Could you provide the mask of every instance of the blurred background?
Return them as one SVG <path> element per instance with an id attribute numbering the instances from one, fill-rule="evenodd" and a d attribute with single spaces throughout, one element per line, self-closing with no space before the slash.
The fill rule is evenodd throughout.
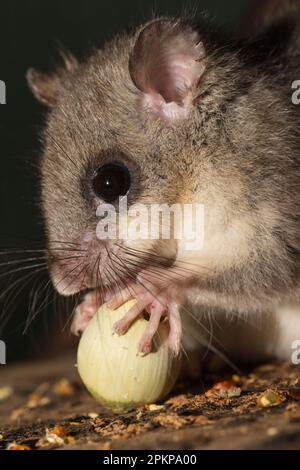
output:
<path id="1" fill-rule="evenodd" d="M 0 45 L 0 79 L 6 83 L 6 105 L 0 105 L 0 335 L 0 339 L 5 341 L 7 346 L 7 361 L 59 352 L 65 341 L 69 328 L 68 322 L 72 306 L 63 303 L 54 296 L 45 270 L 34 271 L 33 266 L 41 263 L 37 261 L 22 262 L 22 256 L 35 258 L 32 250 L 40 250 L 44 247 L 43 224 L 39 207 L 38 168 L 40 150 L 39 137 L 45 117 L 46 110 L 36 102 L 28 90 L 25 79 L 26 70 L 32 66 L 46 70 L 50 69 L 57 56 L 57 50 L 61 44 L 80 58 L 92 46 L 99 46 L 117 32 L 140 23 L 152 16 L 163 14 L 176 15 L 187 12 L 200 16 L 204 11 L 208 14 L 211 21 L 231 27 L 235 25 L 250 7 L 251 0 L 195 0 L 191 2 L 180 0 L 7 0 L 0 0 L 1 12 Z"/>

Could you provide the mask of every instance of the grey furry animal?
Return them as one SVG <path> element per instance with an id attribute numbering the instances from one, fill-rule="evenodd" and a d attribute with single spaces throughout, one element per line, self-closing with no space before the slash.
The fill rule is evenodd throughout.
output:
<path id="1" fill-rule="evenodd" d="M 162 18 L 150 21 L 132 33 L 120 35 L 79 63 L 68 53 L 64 53 L 64 65 L 49 76 L 31 69 L 28 73 L 28 81 L 35 96 L 50 108 L 43 136 L 44 151 L 41 163 L 42 202 L 48 239 L 49 268 L 55 287 L 65 296 L 89 289 L 75 316 L 73 331 L 82 331 L 101 303 L 107 300 L 114 309 L 131 296 L 137 297 L 138 303 L 114 328 L 119 335 L 125 333 L 133 321 L 146 308 L 149 313 L 149 325 L 138 347 L 144 353 L 150 352 L 154 333 L 162 316 L 168 316 L 170 324 L 169 345 L 177 354 L 183 344 L 188 351 L 209 345 L 234 359 L 255 360 L 271 356 L 291 358 L 293 341 L 300 339 L 300 157 L 299 108 L 292 104 L 292 82 L 300 78 L 300 15 L 294 12 L 282 15 L 258 34 L 244 38 L 232 37 L 186 19 Z M 184 240 L 99 240 L 96 235 L 98 206 L 106 202 L 113 202 L 126 193 L 129 203 L 203 204 L 205 209 L 204 247 L 200 250 L 185 251 Z"/>

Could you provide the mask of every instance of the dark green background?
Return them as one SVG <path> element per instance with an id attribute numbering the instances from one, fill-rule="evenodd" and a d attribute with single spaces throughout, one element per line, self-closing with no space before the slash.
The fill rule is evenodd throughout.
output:
<path id="1" fill-rule="evenodd" d="M 176 14 L 196 11 L 196 15 L 200 15 L 203 10 L 209 12 L 211 19 L 219 23 L 234 24 L 250 5 L 251 0 L 212 0 L 187 2 L 178 0 L 125 0 L 75 0 L 71 1 L 39 0 L 0 0 L 0 79 L 6 81 L 7 91 L 7 104 L 0 107 L 0 248 L 22 249 L 28 247 L 38 247 L 43 244 L 43 233 L 38 201 L 38 174 L 37 170 L 39 150 L 38 133 L 43 123 L 45 110 L 36 103 L 28 91 L 24 77 L 29 66 L 49 69 L 54 58 L 60 42 L 80 57 L 92 45 L 98 45 L 118 31 L 141 22 L 155 14 Z M 49 342 L 53 343 L 53 335 L 51 327 L 56 309 L 50 308 L 39 314 L 26 335 L 22 334 L 28 310 L 28 297 L 34 285 L 32 284 L 21 292 L 22 282 L 14 292 L 10 306 L 0 302 L 0 339 L 6 340 L 9 359 L 23 357 L 34 351 L 38 356 L 48 349 Z M 16 280 L 16 276 L 0 278 L 0 291 Z M 56 330 L 59 336 L 65 319 Z M 2 264 L 8 258 L 2 254 L 0 259 Z M 8 270 L 8 266 L 2 266 L 2 273 Z M 12 258 L 16 259 L 20 256 L 15 254 Z"/>

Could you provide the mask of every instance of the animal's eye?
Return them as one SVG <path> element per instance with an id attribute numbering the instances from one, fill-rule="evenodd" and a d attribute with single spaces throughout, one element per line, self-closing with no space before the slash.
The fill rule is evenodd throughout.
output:
<path id="1" fill-rule="evenodd" d="M 123 163 L 119 162 L 111 162 L 105 164 L 97 169 L 93 177 L 93 188 L 96 195 L 107 203 L 111 203 L 117 200 L 121 196 L 126 195 L 130 188 L 131 181 L 130 174 L 128 169 Z"/>

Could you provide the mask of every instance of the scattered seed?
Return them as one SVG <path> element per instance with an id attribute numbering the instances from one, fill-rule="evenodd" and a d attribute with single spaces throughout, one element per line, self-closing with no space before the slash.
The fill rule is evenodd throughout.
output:
<path id="1" fill-rule="evenodd" d="M 60 425 L 56 425 L 51 431 L 51 433 L 53 433 L 60 437 L 64 437 L 69 435 L 69 430 L 66 428 Z"/>
<path id="2" fill-rule="evenodd" d="M 26 445 L 23 445 L 17 444 L 15 441 L 7 445 L 7 450 L 21 451 L 28 450 L 32 450 L 30 446 Z"/>
<path id="3" fill-rule="evenodd" d="M 41 395 L 35 392 L 30 395 L 28 400 L 26 406 L 31 409 L 39 407 L 47 406 L 51 401 L 49 397 L 45 396 L 41 396 Z"/>
<path id="4" fill-rule="evenodd" d="M 276 427 L 270 427 L 269 429 L 268 427 L 267 434 L 268 436 L 272 437 L 278 435 L 279 431 Z"/>
<path id="5" fill-rule="evenodd" d="M 153 411 L 159 411 L 165 408 L 164 405 L 150 404 L 148 406 L 149 411 L 155 412 Z"/>
<path id="6" fill-rule="evenodd" d="M 239 375 L 235 374 L 233 375 L 232 376 L 232 381 L 236 384 L 240 384 L 242 381 L 242 379 Z"/>
<path id="7" fill-rule="evenodd" d="M 158 424 L 161 426 L 166 427 L 170 427 L 175 429 L 179 429 L 188 424 L 190 422 L 187 418 L 177 415 L 177 413 L 169 413 L 165 414 L 161 413 L 153 418 L 153 422 Z"/>
<path id="8" fill-rule="evenodd" d="M 54 386 L 53 389 L 54 393 L 60 396 L 67 397 L 72 396 L 74 393 L 74 388 L 68 379 L 64 378 L 63 378 L 57 382 Z"/>
<path id="9" fill-rule="evenodd" d="M 207 398 L 228 398 L 239 397 L 241 394 L 241 388 L 236 386 L 236 383 L 232 381 L 224 381 L 222 382 L 216 383 L 212 388 L 208 390 L 205 394 Z"/>
<path id="10" fill-rule="evenodd" d="M 5 386 L 0 388 L 0 401 L 3 401 L 10 397 L 13 393 L 14 391 L 12 387 L 10 386 Z"/>
<path id="11" fill-rule="evenodd" d="M 53 430 L 46 429 L 46 431 L 45 436 L 38 440 L 37 444 L 36 442 L 36 447 L 39 448 L 50 448 L 52 449 L 60 447 L 64 445 L 65 445 L 65 439 L 54 432 L 55 427 Z"/>
<path id="12" fill-rule="evenodd" d="M 286 399 L 286 398 L 283 393 L 278 393 L 278 392 L 271 389 L 268 389 L 258 397 L 257 401 L 258 405 L 265 408 L 270 407 L 278 406 L 282 404 Z"/>
<path id="13" fill-rule="evenodd" d="M 26 409 L 22 408 L 16 408 L 11 412 L 10 419 L 13 421 L 15 421 L 19 419 L 25 415 L 26 413 Z"/>

